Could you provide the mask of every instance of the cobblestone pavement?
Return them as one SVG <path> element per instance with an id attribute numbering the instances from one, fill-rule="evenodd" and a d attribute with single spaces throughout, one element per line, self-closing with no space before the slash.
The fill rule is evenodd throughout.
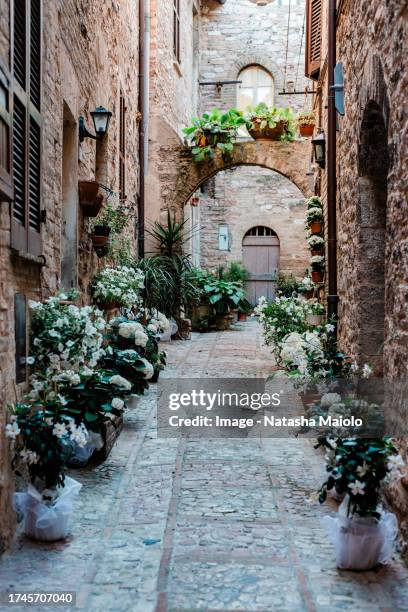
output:
<path id="1" fill-rule="evenodd" d="M 72 475 L 84 484 L 77 504 L 72 537 L 68 541 L 55 544 L 38 544 L 18 536 L 12 551 L 4 555 L 0 563 L 0 591 L 72 590 L 77 592 L 77 607 L 90 612 L 111 611 L 115 612 L 282 611 L 391 611 L 408 609 L 408 571 L 398 559 L 375 572 L 358 573 L 338 571 L 335 567 L 333 551 L 320 524 L 320 517 L 328 510 L 309 500 L 322 476 L 322 459 L 308 440 L 244 439 L 191 440 L 157 439 L 155 428 L 155 389 L 127 411 L 125 428 L 108 460 L 98 468 L 77 470 Z M 272 369 L 270 355 L 261 345 L 260 330 L 254 321 L 227 332 L 195 336 L 192 341 L 171 343 L 168 348 L 169 360 L 166 376 L 263 376 Z"/>

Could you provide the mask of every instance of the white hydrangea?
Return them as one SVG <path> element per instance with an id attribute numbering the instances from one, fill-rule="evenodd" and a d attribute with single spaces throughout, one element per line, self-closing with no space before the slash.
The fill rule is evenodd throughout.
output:
<path id="1" fill-rule="evenodd" d="M 118 398 L 113 398 L 111 402 L 112 409 L 113 408 L 118 410 L 122 410 L 124 406 L 124 402 L 122 399 Z"/>
<path id="2" fill-rule="evenodd" d="M 322 397 L 320 401 L 321 406 L 324 407 L 329 407 L 334 404 L 341 402 L 341 398 L 342 399 L 340 395 L 336 393 L 327 393 L 322 396 Z"/>
<path id="3" fill-rule="evenodd" d="M 137 331 L 135 334 L 135 345 L 140 347 L 145 348 L 149 339 L 148 335 L 143 331 Z"/>
<path id="4" fill-rule="evenodd" d="M 29 465 L 38 463 L 39 459 L 39 455 L 35 452 L 25 448 L 20 452 L 20 457 L 23 461 Z"/>
<path id="5" fill-rule="evenodd" d="M 19 427 L 17 422 L 17 418 L 13 415 L 10 420 L 11 421 L 10 423 L 6 425 L 5 429 L 6 433 L 6 437 L 12 440 L 15 440 L 18 435 L 19 435 L 21 431 Z"/>
<path id="6" fill-rule="evenodd" d="M 144 378 L 148 380 L 149 380 L 153 377 L 154 373 L 154 367 L 147 359 L 143 358 L 141 360 L 144 364 L 145 365 L 145 369 L 143 370 Z"/>
<path id="7" fill-rule="evenodd" d="M 122 388 L 126 390 L 130 390 L 132 388 L 132 384 L 126 379 L 123 377 L 119 375 L 113 375 L 109 380 L 110 385 L 115 385 Z"/>

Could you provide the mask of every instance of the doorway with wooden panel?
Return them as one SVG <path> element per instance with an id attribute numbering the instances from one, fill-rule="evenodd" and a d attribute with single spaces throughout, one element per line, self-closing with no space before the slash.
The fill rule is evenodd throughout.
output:
<path id="1" fill-rule="evenodd" d="M 243 239 L 243 265 L 248 270 L 249 276 L 248 280 L 246 284 L 247 297 L 250 303 L 255 307 L 260 297 L 264 296 L 269 300 L 274 299 L 276 292 L 276 283 L 279 273 L 280 245 L 279 239 L 276 233 L 271 228 L 263 226 L 257 226 L 250 229 L 245 235 Z"/>

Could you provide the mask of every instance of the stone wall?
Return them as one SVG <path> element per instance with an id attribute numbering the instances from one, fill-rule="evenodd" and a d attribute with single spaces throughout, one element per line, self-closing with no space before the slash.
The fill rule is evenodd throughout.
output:
<path id="1" fill-rule="evenodd" d="M 22 293 L 29 299 L 42 299 L 61 286 L 61 243 L 66 229 L 62 222 L 68 218 L 64 206 L 72 206 L 70 213 L 74 226 L 74 241 L 69 246 L 73 270 L 71 276 L 83 292 L 85 300 L 89 299 L 89 285 L 92 274 L 104 263 L 93 254 L 88 233 L 89 222 L 77 208 L 78 180 L 96 180 L 118 193 L 118 138 L 119 92 L 121 87 L 126 100 L 127 168 L 127 197 L 135 202 L 138 189 L 138 126 L 137 121 L 138 99 L 138 3 L 131 0 L 105 0 L 96 3 L 68 0 L 62 5 L 51 0 L 43 0 L 43 48 L 42 113 L 44 118 L 42 136 L 42 206 L 47 217 L 41 228 L 45 266 L 39 265 L 13 253 L 10 248 L 10 213 L 8 204 L 0 203 L 0 475 L 0 550 L 8 544 L 13 530 L 13 514 L 10 504 L 12 485 L 4 426 L 6 406 L 24 393 L 25 385 L 15 382 L 14 294 Z M 101 104 L 113 112 L 108 134 L 103 145 L 87 138 L 82 145 L 78 144 L 78 117 L 84 115 L 89 129 L 93 131 L 92 121 L 89 112 Z M 0 16 L 0 65 L 8 71 L 9 43 L 8 10 L 2 10 Z M 69 164 L 63 164 L 68 154 L 72 157 Z M 71 143 L 67 148 L 67 135 Z"/>
<path id="2" fill-rule="evenodd" d="M 304 77 L 304 43 L 305 39 L 302 35 L 305 13 L 305 0 L 291 0 L 290 7 L 289 34 L 288 33 L 289 0 L 275 1 L 265 6 L 258 6 L 249 0 L 234 0 L 221 4 L 216 0 L 203 3 L 200 27 L 200 81 L 207 82 L 237 80 L 242 69 L 252 64 L 259 64 L 268 70 L 273 77 L 275 88 L 275 104 L 280 107 L 291 106 L 296 110 L 300 110 L 311 105 L 311 96 L 295 95 L 277 95 L 292 82 L 296 90 L 303 91 L 311 82 Z M 200 86 L 200 110 L 204 111 L 215 107 L 220 108 L 236 107 L 237 101 L 237 85 L 225 85 L 219 90 L 214 86 Z"/>
<path id="3" fill-rule="evenodd" d="M 170 175 L 173 169 L 165 163 L 168 150 L 174 150 L 181 146 L 183 139 L 182 129 L 197 112 L 198 52 L 199 33 L 198 29 L 199 17 L 199 3 L 195 0 L 185 0 L 180 3 L 180 62 L 176 61 L 173 51 L 173 0 L 151 0 L 150 94 L 149 133 L 149 154 L 148 173 L 146 179 L 146 224 L 147 230 L 153 221 L 160 219 L 161 210 L 160 201 L 164 194 L 168 193 L 171 182 Z M 150 251 L 155 247 L 146 234 L 146 251 Z M 169 204 L 176 205 L 175 199 Z"/>
<path id="4" fill-rule="evenodd" d="M 200 222 L 200 265 L 207 268 L 213 268 L 231 261 L 242 262 L 242 241 L 247 231 L 257 225 L 269 227 L 277 233 L 280 241 L 280 270 L 284 273 L 292 273 L 299 277 L 303 275 L 309 263 L 309 253 L 307 246 L 304 227 L 306 211 L 305 198 L 299 189 L 289 180 L 276 172 L 254 166 L 239 166 L 230 170 L 218 173 L 212 180 L 211 188 L 195 194 L 199 198 Z M 220 225 L 227 225 L 230 236 L 230 251 L 219 250 L 219 241 L 218 237 Z"/>

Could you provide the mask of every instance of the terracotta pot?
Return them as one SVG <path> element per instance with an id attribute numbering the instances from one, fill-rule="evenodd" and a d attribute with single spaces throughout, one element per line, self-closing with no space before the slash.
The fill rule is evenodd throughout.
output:
<path id="1" fill-rule="evenodd" d="M 322 231 L 322 222 L 320 221 L 313 221 L 310 225 L 310 229 L 312 233 L 313 234 L 320 234 Z"/>
<path id="2" fill-rule="evenodd" d="M 102 246 L 107 244 L 109 240 L 109 236 L 98 235 L 93 233 L 92 235 L 91 233 L 91 239 L 94 247 Z"/>
<path id="3" fill-rule="evenodd" d="M 84 216 L 93 217 L 97 216 L 102 206 L 103 202 L 103 195 L 99 194 L 99 184 L 95 181 L 79 181 L 79 202 L 82 208 Z"/>
<path id="4" fill-rule="evenodd" d="M 305 137 L 309 137 L 313 136 L 315 125 L 313 124 L 300 124 L 299 127 L 298 125 L 299 129 L 300 136 Z"/>
<path id="5" fill-rule="evenodd" d="M 312 270 L 311 275 L 313 282 L 319 284 L 323 282 L 324 277 L 324 273 L 321 271 L 313 271 Z"/>
<path id="6" fill-rule="evenodd" d="M 320 256 L 322 254 L 323 250 L 323 248 L 319 249 L 316 249 L 316 248 L 312 250 L 311 253 L 312 256 Z"/>
<path id="7" fill-rule="evenodd" d="M 324 319 L 324 315 L 308 314 L 307 317 L 307 323 L 308 323 L 313 326 L 317 326 L 321 325 Z"/>
<path id="8" fill-rule="evenodd" d="M 265 139 L 270 140 L 279 141 L 285 133 L 285 129 L 288 125 L 288 121 L 281 121 L 277 122 L 275 127 L 271 128 L 267 127 L 261 130 L 258 123 L 254 122 L 254 127 L 248 131 L 252 138 L 256 140 L 261 139 Z"/>
<path id="9" fill-rule="evenodd" d="M 238 315 L 238 320 L 243 322 L 247 321 L 247 313 L 245 312 L 239 312 Z"/>
<path id="10" fill-rule="evenodd" d="M 303 297 L 304 295 L 305 299 L 309 299 L 313 298 L 314 294 L 314 290 L 312 289 L 304 292 L 303 293 Z"/>
<path id="11" fill-rule="evenodd" d="M 118 309 L 122 307 L 121 303 L 119 302 L 111 301 L 113 302 L 98 302 L 97 305 L 99 309 L 107 311 L 114 310 Z"/>

